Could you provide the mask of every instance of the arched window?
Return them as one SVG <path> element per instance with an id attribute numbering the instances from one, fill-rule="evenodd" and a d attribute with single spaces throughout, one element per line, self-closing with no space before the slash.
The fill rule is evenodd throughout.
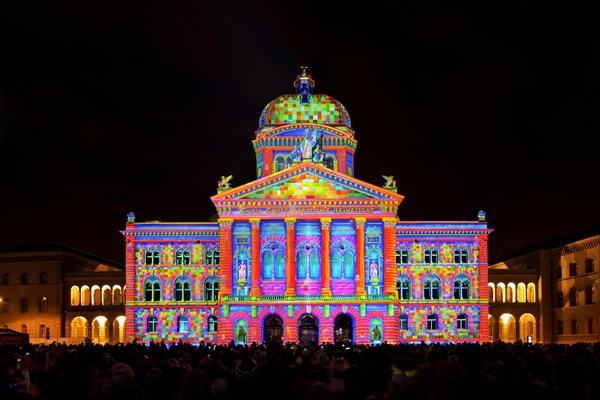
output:
<path id="1" fill-rule="evenodd" d="M 579 334 L 579 325 L 578 321 L 579 320 L 573 319 L 571 321 L 571 334 Z"/>
<path id="2" fill-rule="evenodd" d="M 427 317 L 427 330 L 438 330 L 438 318 L 436 314 L 429 314 Z"/>
<path id="3" fill-rule="evenodd" d="M 506 285 L 506 301 L 509 302 L 514 303 L 516 298 L 515 292 L 516 290 L 515 284 L 511 282 Z"/>
<path id="4" fill-rule="evenodd" d="M 2 276 L 2 285 L 8 285 L 9 283 L 9 274 L 7 273 L 3 273 Z"/>
<path id="5" fill-rule="evenodd" d="M 570 307 L 574 307 L 578 305 L 577 291 L 578 290 L 574 287 L 570 289 L 569 294 L 569 305 Z"/>
<path id="6" fill-rule="evenodd" d="M 505 287 L 504 283 L 501 283 L 501 282 L 497 284 L 496 289 L 496 297 L 495 295 L 496 302 L 502 302 L 502 303 L 506 302 L 505 293 Z"/>
<path id="7" fill-rule="evenodd" d="M 588 334 L 595 334 L 596 332 L 595 323 L 595 319 L 593 318 L 588 318 L 587 324 L 588 326 Z"/>
<path id="8" fill-rule="evenodd" d="M 270 280 L 274 279 L 274 258 L 271 252 L 267 251 L 263 252 L 262 259 L 262 271 L 263 279 Z"/>
<path id="9" fill-rule="evenodd" d="M 354 279 L 355 275 L 355 259 L 353 249 L 344 252 L 343 261 L 343 274 L 344 278 L 350 280 Z"/>
<path id="10" fill-rule="evenodd" d="M 22 273 L 21 276 L 21 285 L 27 285 L 28 283 L 28 274 L 26 273 Z"/>
<path id="11" fill-rule="evenodd" d="M 145 301 L 155 302 L 161 300 L 161 283 L 158 277 L 154 276 L 150 276 L 145 280 L 144 287 L 144 291 Z"/>
<path id="12" fill-rule="evenodd" d="M 208 265 L 212 265 L 213 263 L 213 253 L 211 250 L 207 250 L 205 256 L 205 264 Z"/>
<path id="13" fill-rule="evenodd" d="M 403 331 L 407 331 L 408 329 L 408 315 L 404 314 L 401 314 L 400 317 L 400 330 Z"/>
<path id="14" fill-rule="evenodd" d="M 585 262 L 585 273 L 593 273 L 594 271 L 594 260 L 590 258 L 587 258 Z"/>
<path id="15" fill-rule="evenodd" d="M 403 300 L 407 300 L 411 298 L 411 282 L 409 277 L 405 275 L 398 275 L 396 285 L 399 299 Z"/>
<path id="16" fill-rule="evenodd" d="M 569 276 L 572 277 L 577 275 L 577 263 L 574 262 L 569 264 Z"/>
<path id="17" fill-rule="evenodd" d="M 156 333 L 158 330 L 158 319 L 156 315 L 152 315 L 148 317 L 147 322 L 147 332 L 150 333 Z"/>
<path id="18" fill-rule="evenodd" d="M 383 339 L 382 334 L 383 336 L 383 332 L 382 321 L 380 318 L 373 318 L 370 323 L 371 341 L 373 343 L 381 343 Z"/>
<path id="19" fill-rule="evenodd" d="M 345 279 L 354 281 L 357 272 L 355 266 L 355 250 L 353 244 L 346 240 L 340 240 L 332 244 L 331 249 L 331 278 L 335 280 Z"/>
<path id="20" fill-rule="evenodd" d="M 248 329 L 246 320 L 240 319 L 236 321 L 234 329 L 235 329 L 235 343 L 243 345 L 247 343 L 248 337 L 247 335 Z"/>
<path id="21" fill-rule="evenodd" d="M 21 307 L 20 312 L 23 313 L 27 313 L 28 311 L 28 300 L 27 298 L 23 298 L 22 300 L 21 298 Z"/>
<path id="22" fill-rule="evenodd" d="M 112 292 L 110 287 L 109 286 L 105 286 L 102 290 L 102 305 L 111 305 L 112 299 Z"/>
<path id="23" fill-rule="evenodd" d="M 278 172 L 284 170 L 285 166 L 285 161 L 283 157 L 279 156 L 278 155 L 275 159 L 275 171 L 273 172 Z"/>
<path id="24" fill-rule="evenodd" d="M 213 259 L 214 265 L 219 265 L 220 263 L 220 251 L 216 250 L 213 253 Z"/>
<path id="25" fill-rule="evenodd" d="M 81 305 L 84 306 L 89 306 L 91 303 L 91 291 L 89 287 L 84 285 L 81 289 Z"/>
<path id="26" fill-rule="evenodd" d="M 50 328 L 45 325 L 46 324 L 41 324 L 39 327 L 38 338 L 43 340 L 44 339 L 49 339 L 50 337 Z"/>
<path id="27" fill-rule="evenodd" d="M 48 310 L 48 300 L 45 296 L 40 299 L 39 308 L 39 312 L 42 313 L 46 313 Z"/>
<path id="28" fill-rule="evenodd" d="M 191 301 L 191 282 L 189 277 L 180 277 L 176 279 L 174 287 L 175 289 L 174 297 L 175 301 Z"/>
<path id="29" fill-rule="evenodd" d="M 77 286 L 72 286 L 71 291 L 71 306 L 79 306 L 80 304 L 80 294 L 79 287 Z"/>
<path id="30" fill-rule="evenodd" d="M 120 287 L 118 286 L 114 286 L 113 289 L 113 304 L 116 305 L 121 305 L 122 303 L 122 292 Z"/>
<path id="31" fill-rule="evenodd" d="M 266 280 L 281 279 L 285 279 L 285 246 L 278 241 L 267 241 L 261 248 L 262 270 L 261 276 Z"/>
<path id="32" fill-rule="evenodd" d="M 27 326 L 26 324 L 22 324 L 21 327 L 21 333 L 26 334 L 27 334 Z"/>
<path id="33" fill-rule="evenodd" d="M 10 301 L 8 298 L 4 298 L 0 304 L 0 312 L 4 314 L 9 313 L 10 311 Z M 1 324 L 0 327 L 2 327 Z"/>
<path id="34" fill-rule="evenodd" d="M 180 315 L 178 318 L 177 323 L 178 321 L 177 327 L 178 325 L 178 332 L 189 332 L 189 320 L 187 316 L 185 315 Z"/>
<path id="35" fill-rule="evenodd" d="M 424 299 L 428 300 L 435 299 L 440 299 L 441 286 L 441 282 L 439 278 L 435 275 L 427 275 L 424 280 L 424 291 L 423 295 Z"/>
<path id="36" fill-rule="evenodd" d="M 160 253 L 158 249 L 149 249 L 145 251 L 145 256 L 146 264 L 149 265 L 159 265 L 160 263 Z"/>
<path id="37" fill-rule="evenodd" d="M 563 292 L 559 290 L 556 294 L 556 306 L 559 307 L 563 307 L 564 305 L 564 296 Z"/>
<path id="38" fill-rule="evenodd" d="M 218 328 L 218 317 L 214 315 L 210 315 L 208 318 L 208 332 L 217 332 Z"/>
<path id="39" fill-rule="evenodd" d="M 470 280 L 468 276 L 461 274 L 455 278 L 453 285 L 453 299 L 470 299 Z"/>
<path id="40" fill-rule="evenodd" d="M 536 293 L 535 284 L 533 283 L 528 283 L 527 286 L 527 302 L 536 302 Z"/>
<path id="41" fill-rule="evenodd" d="M 275 255 L 275 279 L 285 279 L 285 257 L 283 249 L 282 251 L 277 252 Z"/>
<path id="42" fill-rule="evenodd" d="M 320 258 L 320 250 L 317 244 L 313 242 L 306 242 L 299 245 L 296 252 L 297 256 L 297 280 L 314 279 L 318 279 L 320 276 L 321 267 Z"/>
<path id="43" fill-rule="evenodd" d="M 190 263 L 190 254 L 189 250 L 185 249 L 178 249 L 176 252 L 176 265 L 189 265 Z"/>
<path id="44" fill-rule="evenodd" d="M 46 284 L 47 282 L 47 273 L 45 272 L 41 272 L 39 276 L 39 283 L 42 284 Z"/>
<path id="45" fill-rule="evenodd" d="M 204 301 L 218 301 L 219 286 L 219 282 L 218 278 L 212 276 L 207 278 L 204 285 Z"/>
<path id="46" fill-rule="evenodd" d="M 331 257 L 331 277 L 332 279 L 337 280 L 342 278 L 342 259 L 341 254 L 337 251 L 333 251 Z"/>
<path id="47" fill-rule="evenodd" d="M 586 305 L 593 304 L 593 285 L 589 284 L 591 285 L 586 286 L 585 291 L 585 303 Z"/>
<path id="48" fill-rule="evenodd" d="M 519 282 L 517 285 L 517 302 L 521 303 L 526 302 L 526 287 L 524 283 L 523 282 Z"/>
<path id="49" fill-rule="evenodd" d="M 464 330 L 468 329 L 468 318 L 466 314 L 462 313 L 457 316 L 457 329 L 461 329 Z"/>
<path id="50" fill-rule="evenodd" d="M 558 322 L 557 320 L 557 334 L 560 335 L 564 334 L 564 326 L 563 321 L 559 320 Z"/>
<path id="51" fill-rule="evenodd" d="M 495 286 L 493 282 L 488 282 L 488 299 L 489 303 L 495 302 Z"/>

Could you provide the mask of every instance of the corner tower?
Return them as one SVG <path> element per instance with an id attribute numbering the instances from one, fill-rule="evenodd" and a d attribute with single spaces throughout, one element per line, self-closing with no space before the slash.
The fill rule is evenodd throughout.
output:
<path id="1" fill-rule="evenodd" d="M 284 170 L 303 162 L 308 161 L 319 164 L 327 168 L 354 177 L 354 157 L 357 144 L 347 110 L 340 102 L 325 94 L 314 94 L 315 81 L 307 71 L 307 67 L 303 66 L 301 71 L 294 81 L 295 93 L 281 95 L 267 104 L 261 114 L 253 143 L 256 159 L 257 178 L 265 177 Z"/>

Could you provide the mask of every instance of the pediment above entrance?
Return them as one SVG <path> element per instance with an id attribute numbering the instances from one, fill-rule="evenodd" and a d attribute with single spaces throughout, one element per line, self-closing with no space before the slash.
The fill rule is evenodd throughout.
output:
<path id="1" fill-rule="evenodd" d="M 282 171 L 220 193 L 210 198 L 216 207 L 220 217 L 250 215 L 276 217 L 300 215 L 344 214 L 388 216 L 395 216 L 399 205 L 404 197 L 391 190 L 376 186 L 310 162 L 305 162 Z"/>

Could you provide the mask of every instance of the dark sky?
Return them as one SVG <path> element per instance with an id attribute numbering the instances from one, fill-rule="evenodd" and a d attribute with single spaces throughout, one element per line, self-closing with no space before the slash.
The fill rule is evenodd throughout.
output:
<path id="1" fill-rule="evenodd" d="M 398 215 L 403 220 L 451 221 L 476 219 L 478 210 L 485 210 L 490 228 L 489 253 L 492 262 L 523 248 L 557 236 L 568 236 L 600 226 L 598 149 L 599 35 L 596 13 L 577 4 L 541 2 L 438 2 L 428 1 L 366 2 L 284 1 L 236 2 L 220 1 L 68 2 L 61 1 L 28 6 L 2 4 L 0 17 L 0 248 L 40 242 L 58 242 L 109 259 L 124 263 L 124 240 L 119 231 L 125 228 L 127 211 L 134 211 L 138 221 L 202 222 L 215 212 L 211 200 L 220 176 L 232 174 L 234 187 L 255 180 L 255 157 L 251 143 L 262 108 L 279 95 L 293 92 L 292 82 L 305 62 L 316 83 L 315 92 L 331 95 L 347 107 L 358 142 L 355 177 L 381 186 L 382 174 L 395 176 L 399 193 L 405 196 Z"/>

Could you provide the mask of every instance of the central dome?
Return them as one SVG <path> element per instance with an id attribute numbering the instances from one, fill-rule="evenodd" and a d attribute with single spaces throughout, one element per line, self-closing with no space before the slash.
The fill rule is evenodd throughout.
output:
<path id="1" fill-rule="evenodd" d="M 259 121 L 259 126 L 257 134 L 264 130 L 272 129 L 283 125 L 308 123 L 313 124 L 327 125 L 340 128 L 346 127 L 351 129 L 351 124 L 349 115 L 346 109 L 341 103 L 330 96 L 323 94 L 313 94 L 313 90 L 315 83 L 311 76 L 306 73 L 306 66 L 294 81 L 295 94 L 285 94 L 278 97 L 267 104 L 262 111 Z"/>
<path id="2" fill-rule="evenodd" d="M 267 104 L 262 111 L 258 128 L 255 132 L 255 138 L 252 142 L 257 162 L 257 177 L 261 178 L 281 171 L 303 162 L 312 162 L 327 168 L 350 176 L 354 175 L 354 156 L 357 144 L 347 110 L 340 102 L 325 94 L 313 94 L 315 82 L 311 76 L 306 73 L 306 67 L 302 67 L 302 71 L 296 78 L 294 82 L 295 93 L 281 95 Z"/>

